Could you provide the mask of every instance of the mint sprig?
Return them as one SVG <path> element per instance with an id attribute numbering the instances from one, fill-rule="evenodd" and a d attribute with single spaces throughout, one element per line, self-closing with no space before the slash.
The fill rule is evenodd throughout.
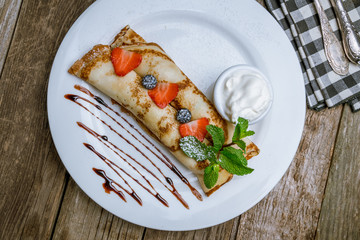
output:
<path id="1" fill-rule="evenodd" d="M 216 183 L 218 179 L 219 172 L 220 166 L 219 168 L 219 164 L 213 163 L 211 164 L 205 168 L 204 173 L 204 183 L 207 188 L 212 188 Z"/>
<path id="2" fill-rule="evenodd" d="M 248 126 L 248 120 L 242 118 L 238 118 L 231 144 L 224 145 L 225 141 L 224 130 L 214 125 L 208 125 L 206 128 L 212 138 L 213 145 L 207 145 L 199 141 L 196 137 L 188 136 L 180 139 L 180 147 L 185 154 L 185 155 L 198 161 L 210 160 L 210 165 L 205 168 L 204 173 L 204 183 L 207 188 L 212 188 L 217 183 L 220 166 L 231 174 L 240 175 L 240 176 L 252 173 L 254 169 L 247 167 L 247 161 L 245 157 L 246 144 L 242 139 L 242 138 L 253 135 L 254 131 L 247 130 Z M 236 149 L 231 146 L 236 144 L 241 149 Z"/>
<path id="3" fill-rule="evenodd" d="M 232 140 L 233 142 L 239 140 L 248 136 L 254 135 L 256 133 L 253 131 L 247 131 L 248 125 L 248 120 L 247 120 L 243 118 L 238 118 L 238 120 L 235 129 L 234 134 Z"/>
<path id="4" fill-rule="evenodd" d="M 196 137 L 192 136 L 187 136 L 185 137 L 180 139 L 179 145 L 182 150 L 187 156 L 196 160 L 197 161 L 203 161 L 207 159 L 208 159 L 208 146 L 205 144 L 199 141 Z"/>
<path id="5" fill-rule="evenodd" d="M 224 144 L 225 140 L 224 133 L 223 129 L 220 128 L 216 126 L 212 125 L 208 125 L 206 128 L 210 135 L 211 135 L 213 142 L 213 150 L 216 152 L 220 150 Z"/>
<path id="6" fill-rule="evenodd" d="M 240 162 L 243 166 L 247 166 L 247 161 L 244 155 L 242 150 L 240 149 L 236 149 L 232 147 L 225 147 L 220 153 L 231 159 L 235 159 L 235 160 Z"/>
<path id="7" fill-rule="evenodd" d="M 240 149 L 236 149 L 232 147 L 227 147 L 227 148 L 222 151 L 221 151 L 219 159 L 220 165 L 220 166 L 226 170 L 230 173 L 237 175 L 246 175 L 251 173 L 254 169 L 247 167 L 247 161 L 243 154 L 243 153 Z"/>

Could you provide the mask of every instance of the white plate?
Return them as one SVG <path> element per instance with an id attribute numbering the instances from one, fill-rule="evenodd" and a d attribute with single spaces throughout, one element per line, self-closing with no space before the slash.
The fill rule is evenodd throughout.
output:
<path id="1" fill-rule="evenodd" d="M 305 113 L 305 95 L 302 74 L 294 51 L 284 32 L 266 10 L 253 0 L 225 1 L 208 0 L 162 1 L 158 0 L 146 1 L 136 0 L 130 1 L 102 0 L 96 2 L 83 13 L 68 32 L 59 49 L 53 64 L 48 87 L 48 113 L 51 132 L 58 152 L 67 170 L 84 192 L 105 209 L 125 220 L 147 227 L 164 230 L 190 230 L 212 226 L 236 217 L 256 204 L 273 188 L 283 175 L 294 157 L 302 132 Z M 68 68 L 94 45 L 100 43 L 109 44 L 117 32 L 128 24 L 148 41 L 160 44 L 186 74 L 211 100 L 214 81 L 222 71 L 232 65 L 244 63 L 252 65 L 260 69 L 267 75 L 273 86 L 274 98 L 272 109 L 264 120 L 250 127 L 257 132 L 252 139 L 261 149 L 260 155 L 251 160 L 248 165 L 256 170 L 248 176 L 235 177 L 210 197 L 204 196 L 204 201 L 200 202 L 192 195 L 187 187 L 171 172 L 167 172 L 174 182 L 178 190 L 190 206 L 190 210 L 185 209 L 174 197 L 160 185 L 156 186 L 161 194 L 170 204 L 169 208 L 165 207 L 142 189 L 135 187 L 144 203 L 141 207 L 130 197 L 124 202 L 114 193 L 106 194 L 102 186 L 103 180 L 92 171 L 92 167 L 105 168 L 109 175 L 116 177 L 94 154 L 83 146 L 83 142 L 89 142 L 100 152 L 115 161 L 115 156 L 95 139 L 77 126 L 75 121 L 80 121 L 106 135 L 140 160 L 146 162 L 103 125 L 78 106 L 63 97 L 68 93 L 80 93 L 73 88 L 74 84 L 80 84 L 95 92 L 109 103 L 109 99 L 87 84 L 67 73 Z M 162 148 L 193 185 L 202 193 L 195 177 L 172 157 L 168 151 Z M 99 116 L 105 117 L 98 111 Z"/>

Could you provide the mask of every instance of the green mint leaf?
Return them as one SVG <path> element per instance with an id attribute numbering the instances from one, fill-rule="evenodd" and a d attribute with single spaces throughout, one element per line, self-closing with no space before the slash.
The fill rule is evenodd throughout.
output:
<path id="1" fill-rule="evenodd" d="M 236 141 L 232 141 L 236 144 L 237 144 L 238 147 L 243 150 L 244 154 L 246 151 L 246 143 L 242 140 L 234 140 Z"/>
<path id="2" fill-rule="evenodd" d="M 224 133 L 223 129 L 220 128 L 214 125 L 209 125 L 207 126 L 206 127 L 207 131 L 208 131 L 212 138 L 213 142 L 214 151 L 217 152 L 220 150 L 223 145 L 225 141 Z"/>
<path id="3" fill-rule="evenodd" d="M 240 133 L 245 132 L 246 132 L 246 131 L 248 127 L 248 120 L 247 120 L 243 118 L 239 117 L 237 121 L 237 125 L 239 125 L 241 130 Z"/>
<path id="4" fill-rule="evenodd" d="M 232 140 L 234 142 L 240 139 L 240 126 L 238 123 L 235 127 L 235 128 Z"/>
<path id="5" fill-rule="evenodd" d="M 185 137 L 180 139 L 180 144 L 179 142 L 180 147 L 185 154 L 186 155 L 191 158 L 195 159 L 197 161 L 202 161 L 207 159 L 208 157 L 208 152 L 207 145 L 203 143 L 200 142 L 196 137 L 192 136 L 187 136 Z"/>
<path id="6" fill-rule="evenodd" d="M 233 150 L 228 150 L 232 147 L 229 147 L 220 152 L 219 162 L 220 166 L 226 170 L 230 173 L 237 175 L 243 175 L 250 174 L 255 169 L 252 169 L 244 165 L 244 158 L 246 162 L 245 158 L 241 153 L 242 157 L 238 157 L 241 155 L 235 150 L 237 150 L 241 152 L 241 150 L 232 148 Z"/>
<path id="7" fill-rule="evenodd" d="M 238 140 L 239 140 L 248 136 L 254 135 L 256 133 L 253 131 L 247 131 L 248 125 L 248 120 L 247 120 L 243 118 L 239 117 L 235 129 L 232 141 L 234 142 Z"/>
<path id="8" fill-rule="evenodd" d="M 240 139 L 256 134 L 255 133 L 254 131 L 247 131 L 242 133 L 241 132 Z"/>
<path id="9" fill-rule="evenodd" d="M 207 188 L 210 189 L 215 185 L 218 179 L 219 169 L 219 164 L 212 164 L 205 168 L 204 173 L 204 183 Z"/>
<path id="10" fill-rule="evenodd" d="M 228 171 L 228 172 L 236 175 L 240 175 L 240 176 L 249 174 L 254 170 L 252 169 L 238 164 L 237 161 L 232 160 L 234 159 L 229 158 L 222 154 L 220 154 L 220 162 L 221 167 Z"/>
<path id="11" fill-rule="evenodd" d="M 221 152 L 222 154 L 231 159 L 233 159 L 243 166 L 247 166 L 248 163 L 246 159 L 242 150 L 233 148 L 234 147 L 225 147 Z"/>
<path id="12" fill-rule="evenodd" d="M 211 146 L 207 146 L 207 154 L 208 158 L 207 158 L 211 163 L 215 163 L 219 162 L 217 160 L 216 153 L 219 151 L 215 151 L 213 147 Z"/>

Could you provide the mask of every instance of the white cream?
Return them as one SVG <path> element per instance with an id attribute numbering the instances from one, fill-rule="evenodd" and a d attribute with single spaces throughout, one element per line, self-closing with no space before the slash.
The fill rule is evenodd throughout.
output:
<path id="1" fill-rule="evenodd" d="M 269 84 L 263 75 L 253 68 L 249 67 L 235 69 L 227 74 L 220 76 L 223 78 L 216 94 L 221 96 L 217 96 L 217 101 L 216 106 L 220 105 L 221 111 L 231 122 L 236 123 L 238 116 L 249 120 L 250 122 L 256 120 L 269 109 L 272 99 L 272 93 Z"/>

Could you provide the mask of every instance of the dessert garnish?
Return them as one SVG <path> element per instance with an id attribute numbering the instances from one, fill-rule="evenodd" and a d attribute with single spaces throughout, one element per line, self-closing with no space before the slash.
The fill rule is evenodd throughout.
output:
<path id="1" fill-rule="evenodd" d="M 208 131 L 207 132 L 207 127 L 209 124 L 209 120 L 206 118 L 200 118 L 200 119 L 192 121 L 188 123 L 181 124 L 179 128 L 180 133 L 181 137 L 191 136 L 195 137 L 198 141 L 202 142 L 204 139 Z"/>
<path id="2" fill-rule="evenodd" d="M 121 48 L 114 48 L 111 53 L 111 60 L 113 64 L 115 72 L 118 76 L 125 76 L 125 75 L 139 66 L 142 60 L 142 55 L 137 53 L 125 50 Z"/>
<path id="3" fill-rule="evenodd" d="M 191 116 L 191 114 L 190 110 L 186 109 L 187 108 L 182 108 L 177 111 L 176 119 L 181 123 L 186 123 L 190 122 L 192 114 Z"/>
<path id="4" fill-rule="evenodd" d="M 203 161 L 207 160 L 211 163 L 204 169 L 204 182 L 206 187 L 210 189 L 217 183 L 220 167 L 232 174 L 243 176 L 251 173 L 254 169 L 247 167 L 247 160 L 244 155 L 246 152 L 246 143 L 241 139 L 254 134 L 254 131 L 247 131 L 249 121 L 240 117 L 237 122 L 231 144 L 224 145 L 225 142 L 224 131 L 220 128 L 214 125 L 207 125 L 206 129 L 212 137 L 213 145 L 207 145 L 203 143 L 196 137 L 192 135 L 187 136 L 180 139 L 180 146 L 183 152 L 189 157 L 197 161 Z M 240 149 L 232 147 L 233 145 L 237 145 Z"/>
<path id="5" fill-rule="evenodd" d="M 158 107 L 162 109 L 166 107 L 177 95 L 178 91 L 178 85 L 175 83 L 169 83 L 161 82 L 156 85 L 156 87 L 148 91 L 148 94 L 150 97 Z"/>
<path id="6" fill-rule="evenodd" d="M 151 89 L 155 88 L 157 83 L 157 80 L 155 76 L 148 74 L 149 75 L 145 75 L 142 79 L 142 83 L 143 87 L 150 90 Z"/>

